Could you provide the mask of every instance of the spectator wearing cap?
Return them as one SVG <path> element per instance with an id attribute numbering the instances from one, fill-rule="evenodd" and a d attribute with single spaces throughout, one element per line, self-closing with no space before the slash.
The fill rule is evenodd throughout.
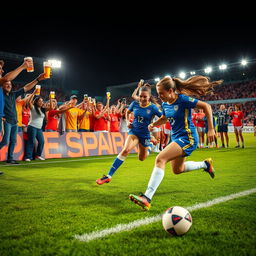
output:
<path id="1" fill-rule="evenodd" d="M 71 97 L 70 95 L 70 100 L 75 99 L 77 100 L 77 98 L 78 100 L 77 95 L 72 95 Z M 76 102 L 77 104 L 77 101 Z"/>
<path id="2" fill-rule="evenodd" d="M 77 132 L 78 118 L 79 117 L 82 115 L 84 111 L 76 107 L 77 103 L 77 97 L 76 95 L 72 95 L 70 98 L 69 104 L 73 107 L 71 108 L 65 112 L 65 118 L 66 126 L 65 128 L 66 132 Z"/>

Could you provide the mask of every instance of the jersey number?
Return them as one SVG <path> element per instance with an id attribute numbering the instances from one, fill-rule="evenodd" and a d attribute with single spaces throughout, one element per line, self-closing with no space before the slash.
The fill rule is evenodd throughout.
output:
<path id="1" fill-rule="evenodd" d="M 144 117 L 142 117 L 138 116 L 137 119 L 138 117 L 138 122 L 141 123 L 143 123 Z"/>
<path id="2" fill-rule="evenodd" d="M 169 117 L 171 118 L 168 118 L 169 123 L 170 121 L 171 126 L 173 126 L 175 122 L 175 119 L 173 117 Z"/>

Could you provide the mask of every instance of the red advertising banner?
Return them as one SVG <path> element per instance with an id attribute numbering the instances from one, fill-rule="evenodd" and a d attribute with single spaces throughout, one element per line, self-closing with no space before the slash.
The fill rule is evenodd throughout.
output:
<path id="1" fill-rule="evenodd" d="M 71 132 L 65 133 L 61 135 L 57 132 L 43 132 L 44 136 L 45 142 L 44 148 L 42 156 L 47 159 L 52 158 L 79 157 L 88 156 L 94 156 L 107 155 L 118 154 L 122 150 L 126 137 L 128 136 L 127 133 L 113 132 L 114 133 L 102 132 Z M 23 133 L 18 133 L 17 138 L 17 143 L 14 150 L 14 160 L 23 160 L 24 154 L 24 145 Z M 7 145 L 0 150 L 0 161 L 5 161 L 7 156 Z M 138 148 L 135 148 L 132 153 L 138 152 Z"/>

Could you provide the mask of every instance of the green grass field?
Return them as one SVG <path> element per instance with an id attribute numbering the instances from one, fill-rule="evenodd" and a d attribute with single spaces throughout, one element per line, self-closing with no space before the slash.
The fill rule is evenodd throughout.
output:
<path id="1" fill-rule="evenodd" d="M 155 223 L 138 227 L 132 230 L 109 235 L 89 242 L 79 242 L 74 236 L 114 227 L 118 224 L 124 224 L 147 217 L 155 216 L 162 213 L 168 208 L 175 205 L 185 207 L 249 189 L 256 188 L 256 138 L 251 134 L 244 134 L 246 149 L 235 149 L 234 138 L 231 134 L 231 146 L 227 149 L 198 149 L 187 159 L 197 161 L 209 157 L 213 158 L 216 171 L 216 179 L 211 179 L 209 175 L 201 170 L 179 175 L 173 175 L 168 165 L 163 181 L 154 197 L 151 209 L 147 212 L 142 211 L 127 198 L 130 193 L 144 192 L 151 174 L 156 154 L 152 155 L 142 163 L 132 154 L 113 177 L 111 183 L 100 186 L 96 185 L 95 180 L 107 172 L 115 156 L 96 157 L 77 159 L 54 159 L 41 162 L 23 163 L 19 166 L 10 166 L 0 163 L 0 169 L 6 173 L 0 177 L 0 256 L 37 255 L 209 255 L 256 255 L 256 193 L 191 212 L 193 224 L 189 232 L 181 237 L 171 237 L 164 230 L 160 221 Z"/>

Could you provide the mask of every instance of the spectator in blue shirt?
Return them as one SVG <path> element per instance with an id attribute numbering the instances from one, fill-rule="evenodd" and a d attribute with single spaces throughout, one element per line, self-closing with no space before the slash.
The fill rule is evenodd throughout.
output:
<path id="1" fill-rule="evenodd" d="M 22 88 L 16 91 L 11 91 L 12 87 L 12 83 L 9 81 L 7 81 L 3 83 L 4 100 L 4 124 L 3 122 L 4 130 L 4 135 L 1 142 L 0 143 L 0 150 L 6 145 L 8 145 L 8 150 L 7 163 L 14 164 L 18 164 L 18 162 L 14 160 L 13 159 L 13 153 L 16 142 L 17 133 L 18 129 L 17 123 L 16 102 L 16 98 L 21 95 L 30 90 L 41 80 L 45 80 L 44 74 L 45 73 L 41 74 L 35 79 L 31 82 L 27 84 Z"/>
<path id="2" fill-rule="evenodd" d="M 24 61 L 23 64 L 14 70 L 8 73 L 3 77 L 4 69 L 3 71 L 4 61 L 2 60 L 0 60 L 0 133 L 2 133 L 2 120 L 4 116 L 4 95 L 2 87 L 2 85 L 4 82 L 11 81 L 17 77 L 21 72 L 22 71 L 31 65 L 32 65 L 32 62 L 29 60 Z M 0 175 L 4 173 L 0 171 Z"/>

